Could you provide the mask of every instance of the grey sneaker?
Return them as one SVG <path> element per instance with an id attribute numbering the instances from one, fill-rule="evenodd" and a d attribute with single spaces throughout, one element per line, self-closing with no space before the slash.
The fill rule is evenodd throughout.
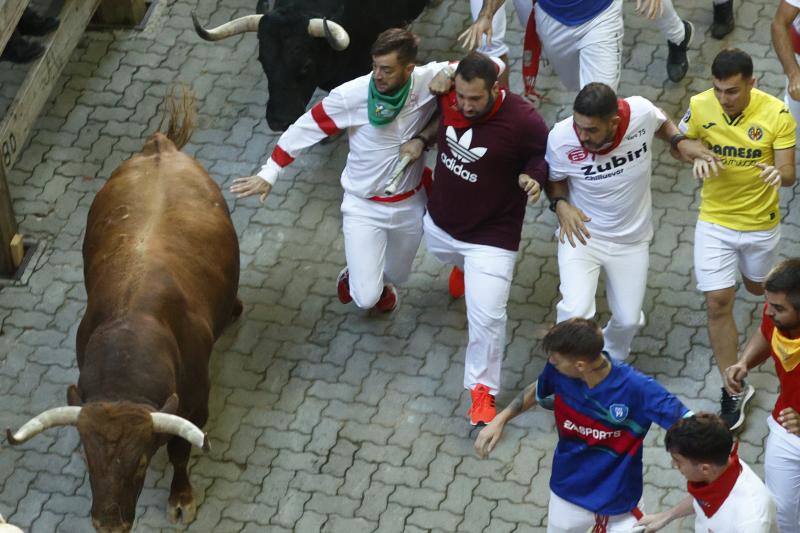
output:
<path id="1" fill-rule="evenodd" d="M 735 25 L 733 9 L 733 0 L 730 1 L 713 5 L 713 21 L 710 28 L 712 37 L 716 39 L 721 39 L 734 30 Z"/>
<path id="2" fill-rule="evenodd" d="M 755 391 L 753 386 L 743 382 L 744 387 L 741 393 L 737 395 L 730 395 L 723 386 L 720 402 L 721 407 L 719 414 L 731 431 L 735 430 L 742 426 L 745 420 L 745 409 L 746 405 L 752 397 Z"/>

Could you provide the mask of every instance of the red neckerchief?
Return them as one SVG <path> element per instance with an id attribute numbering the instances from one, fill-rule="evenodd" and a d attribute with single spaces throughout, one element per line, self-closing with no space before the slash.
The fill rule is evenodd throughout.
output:
<path id="1" fill-rule="evenodd" d="M 440 96 L 440 105 L 442 112 L 445 126 L 452 126 L 456 128 L 466 128 L 478 123 L 484 122 L 491 118 L 498 111 L 506 96 L 506 90 L 500 86 L 498 95 L 491 110 L 477 121 L 472 121 L 464 116 L 458 109 L 455 89 L 444 95 Z"/>
<path id="2" fill-rule="evenodd" d="M 687 482 L 687 490 L 699 504 L 705 515 L 709 518 L 713 516 L 723 504 L 732 490 L 739 476 L 743 469 L 740 463 L 738 455 L 738 441 L 734 446 L 728 465 L 724 472 L 717 479 L 710 483 Z"/>
<path id="3" fill-rule="evenodd" d="M 531 10 L 525 30 L 523 46 L 523 60 L 522 69 L 525 92 L 525 96 L 533 96 L 540 97 L 539 93 L 535 91 L 535 84 L 538 74 L 542 46 L 536 28 L 535 13 L 533 7 L 537 0 L 533 0 Z"/>
<path id="4" fill-rule="evenodd" d="M 627 101 L 623 99 L 618 99 L 618 116 L 620 117 L 620 121 L 617 127 L 613 143 L 609 147 L 599 151 L 594 152 L 584 147 L 584 150 L 595 155 L 605 155 L 609 153 L 613 150 L 618 147 L 627 131 L 630 121 L 630 107 Z M 580 140 L 573 120 L 573 129 Z"/>

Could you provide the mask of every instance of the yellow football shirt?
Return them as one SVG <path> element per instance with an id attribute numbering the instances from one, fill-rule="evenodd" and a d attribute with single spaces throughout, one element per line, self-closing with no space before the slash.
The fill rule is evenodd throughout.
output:
<path id="1" fill-rule="evenodd" d="M 699 219 L 740 231 L 754 231 L 770 229 L 780 222 L 777 188 L 765 184 L 759 176 L 762 170 L 755 166 L 755 163 L 774 164 L 774 150 L 794 148 L 796 123 L 783 101 L 753 87 L 748 106 L 736 117 L 731 118 L 725 114 L 712 89 L 693 96 L 690 101 L 690 107 L 680 123 L 680 128 L 689 138 L 702 140 L 722 161 L 726 168 L 717 175 L 705 180 L 702 189 Z"/>

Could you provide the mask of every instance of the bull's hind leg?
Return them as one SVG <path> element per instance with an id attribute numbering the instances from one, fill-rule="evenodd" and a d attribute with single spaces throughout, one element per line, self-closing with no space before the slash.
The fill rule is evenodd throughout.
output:
<path id="1" fill-rule="evenodd" d="M 182 438 L 174 437 L 168 443 L 167 447 L 169 458 L 174 470 L 167 510 L 169 520 L 174 523 L 181 519 L 184 524 L 192 522 L 195 518 L 197 509 L 188 475 L 187 467 L 191 449 L 191 444 Z"/>

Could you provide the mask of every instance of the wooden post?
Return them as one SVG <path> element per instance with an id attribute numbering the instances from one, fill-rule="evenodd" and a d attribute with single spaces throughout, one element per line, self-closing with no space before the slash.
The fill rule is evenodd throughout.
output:
<path id="1" fill-rule="evenodd" d="M 104 25 L 127 26 L 135 26 L 143 19 L 147 8 L 144 0 L 103 0 L 97 11 L 95 22 Z"/>
<path id="2" fill-rule="evenodd" d="M 14 270 L 10 250 L 10 243 L 17 231 L 6 177 L 19 155 L 37 118 L 59 79 L 61 73 L 101 0 L 65 0 L 60 16 L 61 23 L 58 29 L 45 41 L 45 53 L 30 66 L 27 76 L 17 93 L 0 125 L 0 274 L 12 274 Z M 0 0 L 0 16 L 10 4 L 17 4 L 20 0 Z M 5 37 L 5 27 L 0 27 L 0 38 Z M 27 2 L 21 2 L 23 10 Z"/>

